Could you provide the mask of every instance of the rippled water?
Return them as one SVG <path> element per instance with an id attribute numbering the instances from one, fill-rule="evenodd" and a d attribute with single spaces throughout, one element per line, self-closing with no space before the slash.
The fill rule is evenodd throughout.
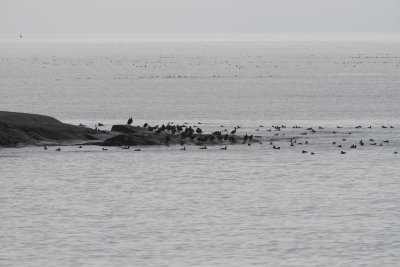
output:
<path id="1" fill-rule="evenodd" d="M 66 122 L 92 125 L 102 121 L 108 129 L 113 123 L 122 123 L 132 115 L 137 123 L 202 122 L 205 129 L 218 129 L 221 123 L 229 129 L 241 124 L 240 132 L 263 136 L 263 144 L 229 146 L 226 151 L 213 146 L 204 151 L 193 146 L 182 152 L 179 146 L 161 147 L 142 147 L 140 152 L 115 148 L 103 151 L 98 147 L 63 147 L 61 152 L 34 147 L 0 149 L 0 265 L 11 266 L 284 266 L 396 266 L 400 259 L 399 173 L 400 145 L 400 122 L 398 108 L 400 97 L 400 41 L 381 39 L 377 40 L 361 40 L 222 42 L 204 41 L 178 42 L 47 42 L 0 42 L 0 110 L 22 111 L 52 115 Z M 265 131 L 275 124 L 289 126 L 278 133 L 305 138 L 310 144 L 291 147 L 287 140 L 273 142 L 282 148 L 275 151 L 266 140 L 277 133 Z M 304 129 L 291 129 L 295 125 L 325 129 L 313 135 L 300 136 Z M 348 147 L 362 139 L 367 143 L 353 150 Z M 379 143 L 388 140 L 383 146 L 369 146 L 371 137 Z M 332 145 L 332 140 L 342 144 L 343 148 Z M 302 149 L 316 154 L 301 153 Z"/>

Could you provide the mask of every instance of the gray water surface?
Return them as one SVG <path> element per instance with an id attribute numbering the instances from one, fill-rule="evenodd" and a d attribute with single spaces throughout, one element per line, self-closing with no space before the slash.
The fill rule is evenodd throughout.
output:
<path id="1" fill-rule="evenodd" d="M 90 125 L 103 121 L 106 129 L 133 116 L 134 124 L 175 122 L 202 123 L 205 130 L 219 129 L 220 123 L 230 130 L 237 125 L 243 126 L 238 132 L 259 135 L 266 140 L 276 133 L 265 131 L 272 125 L 288 125 L 280 134 L 297 135 L 305 129 L 292 129 L 294 125 L 317 128 L 322 125 L 326 130 L 304 137 L 310 145 L 291 147 L 287 140 L 274 142 L 282 148 L 274 151 L 269 143 L 229 146 L 226 151 L 215 145 L 203 150 L 188 145 L 183 152 L 180 146 L 160 147 L 142 147 L 140 152 L 114 147 L 105 152 L 99 147 L 63 147 L 60 153 L 52 146 L 46 151 L 39 147 L 0 148 L 0 266 L 347 266 L 397 266 L 400 259 L 400 199 L 399 162 L 400 142 L 400 117 L 398 112 L 400 76 L 400 43 L 392 40 L 366 41 L 333 41 L 217 42 L 159 42 L 141 43 L 107 42 L 0 44 L 0 110 L 18 111 L 51 115 L 65 122 Z M 352 150 L 348 147 L 361 139 L 369 144 Z M 369 146 L 370 137 L 379 142 L 389 140 L 382 146 Z M 343 149 L 330 144 L 333 140 L 343 144 Z M 305 149 L 316 154 L 301 153 Z M 331 131 L 341 131 L 336 137 Z"/>

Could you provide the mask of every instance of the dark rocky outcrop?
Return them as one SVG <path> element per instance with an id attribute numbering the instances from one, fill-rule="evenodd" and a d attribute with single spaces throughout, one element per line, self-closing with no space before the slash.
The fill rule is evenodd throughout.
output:
<path id="1" fill-rule="evenodd" d="M 111 129 L 111 131 L 115 132 L 128 133 L 128 134 L 133 133 L 137 133 L 136 127 L 131 126 L 127 125 L 113 125 Z"/>
<path id="2" fill-rule="evenodd" d="M 118 134 L 111 137 L 102 142 L 101 145 L 106 146 L 121 146 L 152 145 L 163 145 L 172 143 L 179 144 L 180 142 L 180 136 L 165 132 L 160 132 L 148 131 L 148 127 L 142 127 L 126 125 L 115 125 L 111 128 L 113 132 L 118 132 Z"/>
<path id="3" fill-rule="evenodd" d="M 150 126 L 146 124 L 142 127 L 138 126 L 124 125 L 113 125 L 111 131 L 101 131 L 81 126 L 77 126 L 63 123 L 51 117 L 47 116 L 32 114 L 0 111 L 0 146 L 42 145 L 43 144 L 65 145 L 84 144 L 88 145 L 119 146 L 154 145 L 185 144 L 205 145 L 238 143 L 244 138 L 238 135 L 224 135 L 219 131 L 211 133 L 205 133 L 199 128 L 195 130 L 191 127 L 175 125 Z M 257 143 L 257 140 L 252 141 Z"/>
<path id="4" fill-rule="evenodd" d="M 12 112 L 0 111 L 0 146 L 36 145 L 39 145 L 44 143 L 55 144 L 68 144 L 71 142 L 80 141 L 97 140 L 96 135 L 99 135 L 100 132 L 93 129 L 63 123 L 51 117 L 42 115 Z"/>

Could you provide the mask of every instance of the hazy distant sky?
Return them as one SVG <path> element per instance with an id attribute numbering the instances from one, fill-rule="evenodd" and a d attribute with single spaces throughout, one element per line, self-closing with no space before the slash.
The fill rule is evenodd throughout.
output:
<path id="1" fill-rule="evenodd" d="M 219 32 L 234 33 L 279 32 L 400 32 L 400 0 L 0 0 L 0 34 L 79 34 L 94 33 L 98 34 L 121 33 L 215 33 Z"/>

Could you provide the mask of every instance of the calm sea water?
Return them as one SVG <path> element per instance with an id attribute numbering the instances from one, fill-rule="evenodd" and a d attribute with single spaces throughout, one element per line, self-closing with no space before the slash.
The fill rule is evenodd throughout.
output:
<path id="1" fill-rule="evenodd" d="M 206 130 L 242 126 L 239 132 L 263 136 L 263 144 L 229 146 L 226 151 L 214 146 L 202 151 L 193 146 L 182 152 L 179 146 L 161 147 L 142 147 L 140 152 L 115 148 L 102 152 L 100 147 L 63 147 L 61 152 L 33 147 L 0 149 L 0 266 L 354 266 L 397 266 L 400 259 L 400 153 L 400 126 L 400 38 L 391 36 L 344 38 L 270 38 L 252 39 L 218 38 L 178 39 L 164 38 L 67 39 L 29 38 L 0 38 L 0 110 L 48 114 L 68 123 L 92 125 L 101 121 L 108 128 L 133 116 L 135 124 L 176 122 L 201 123 Z M 279 134 L 304 138 L 310 145 L 291 147 L 287 141 L 274 142 L 282 148 L 274 151 L 267 140 L 278 132 L 267 132 L 271 125 L 288 125 Z M 304 129 L 291 129 L 295 125 L 325 129 L 313 135 L 301 136 Z M 368 144 L 353 150 L 348 147 L 361 139 Z M 378 143 L 388 140 L 383 146 L 370 146 L 369 138 Z M 343 148 L 332 145 L 332 140 L 342 144 Z"/>

